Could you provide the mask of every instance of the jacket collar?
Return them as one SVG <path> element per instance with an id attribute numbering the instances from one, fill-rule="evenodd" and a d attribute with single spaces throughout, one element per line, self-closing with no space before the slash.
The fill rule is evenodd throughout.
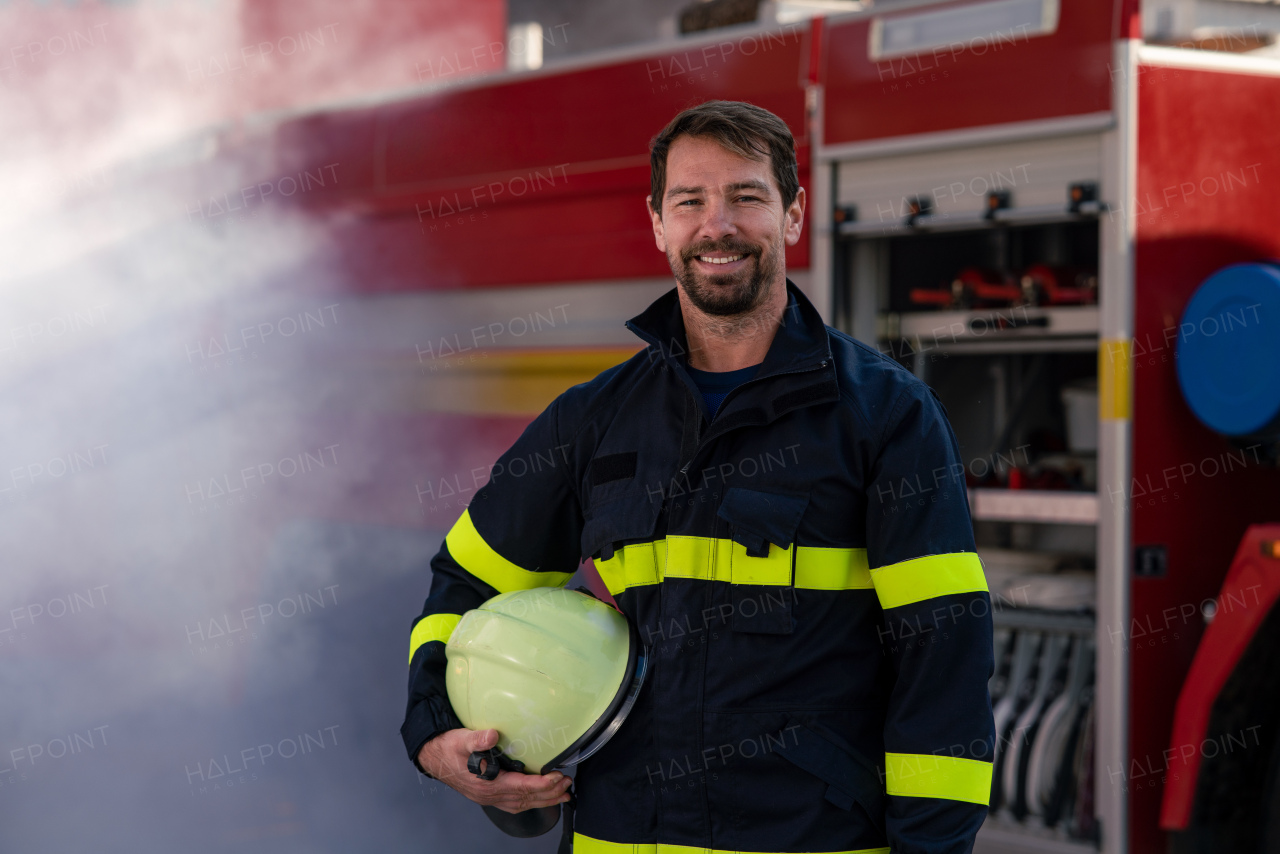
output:
<path id="1" fill-rule="evenodd" d="M 827 331 L 821 317 L 810 301 L 788 278 L 786 284 L 788 300 L 778 329 L 756 379 L 820 367 L 824 362 L 829 366 L 832 361 Z M 688 344 L 677 289 L 673 288 L 650 305 L 645 311 L 626 322 L 626 326 L 649 345 L 651 363 L 665 362 L 680 368 L 687 366 Z"/>

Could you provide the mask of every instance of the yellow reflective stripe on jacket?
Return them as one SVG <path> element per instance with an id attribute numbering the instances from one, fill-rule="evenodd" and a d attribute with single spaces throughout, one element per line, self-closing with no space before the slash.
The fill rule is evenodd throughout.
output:
<path id="1" fill-rule="evenodd" d="M 446 543 L 450 554 L 460 566 L 501 593 L 539 587 L 564 586 L 572 573 L 552 572 L 536 572 L 525 569 L 511 562 L 496 552 L 476 530 L 467 509 L 447 534 Z"/>
<path id="2" fill-rule="evenodd" d="M 945 595 L 975 592 L 986 592 L 988 588 L 982 566 L 977 554 L 969 551 L 913 559 L 870 570 L 870 576 L 883 609 L 888 609 L 918 602 Z"/>
<path id="3" fill-rule="evenodd" d="M 967 802 L 987 806 L 990 800 L 993 766 L 990 762 L 948 756 L 886 753 L 886 790 L 889 795 L 912 797 L 926 797 Z"/>
<path id="4" fill-rule="evenodd" d="M 732 575 L 731 540 L 714 538 L 672 535 L 654 544 L 655 552 L 658 556 L 662 578 L 670 577 L 701 580 L 730 582 Z M 789 583 L 789 552 L 787 574 Z"/>
<path id="5" fill-rule="evenodd" d="M 609 559 L 595 562 L 596 568 L 612 595 L 617 595 L 628 588 L 656 584 L 668 577 L 757 585 L 790 586 L 792 582 L 792 549 L 782 549 L 770 544 L 768 555 L 763 558 L 748 557 L 744 546 L 730 539 L 672 535 L 654 542 L 624 546 Z M 865 549 L 808 547 L 799 546 L 795 558 L 795 584 L 796 588 L 826 590 L 873 589 Z"/>
<path id="6" fill-rule="evenodd" d="M 659 583 L 662 577 L 658 553 L 658 543 L 652 542 L 628 546 L 616 550 L 610 559 L 594 561 L 594 565 L 601 578 L 605 583 L 611 595 L 616 596 L 629 587 L 650 585 Z M 662 551 L 665 559 L 665 546 Z"/>
<path id="7" fill-rule="evenodd" d="M 440 613 L 428 616 L 419 621 L 414 627 L 411 633 L 409 659 L 411 664 L 413 656 L 420 647 L 426 643 L 434 641 L 447 641 L 460 620 L 460 615 Z"/>
<path id="8" fill-rule="evenodd" d="M 744 852 L 659 843 L 655 844 L 636 844 L 605 842 L 575 832 L 573 845 L 575 854 L 749 854 Z M 824 854 L 891 854 L 888 846 L 879 848 L 863 849 L 835 852 L 824 852 Z"/>
<path id="9" fill-rule="evenodd" d="M 866 549 L 807 547 L 801 546 L 797 555 L 795 578 L 795 588 L 823 590 L 874 589 L 869 569 Z"/>

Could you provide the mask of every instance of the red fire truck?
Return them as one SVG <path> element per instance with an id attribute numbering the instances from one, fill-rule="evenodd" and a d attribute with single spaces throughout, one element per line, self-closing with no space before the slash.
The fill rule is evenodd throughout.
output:
<path id="1" fill-rule="evenodd" d="M 1275 735 L 1280 638 L 1272 609 L 1280 584 L 1280 478 L 1273 464 L 1280 313 L 1273 288 L 1280 235 L 1271 195 L 1280 109 L 1280 60 L 1143 43 L 1135 0 L 955 0 L 899 4 L 784 25 L 731 27 L 523 72 L 441 80 L 424 90 L 278 118 L 225 150 L 270 147 L 272 175 L 315 175 L 340 162 L 341 181 L 317 184 L 293 200 L 327 235 L 310 286 L 343 293 L 389 323 L 409 311 L 431 321 L 414 348 L 381 355 L 378 370 L 404 376 L 404 410 L 491 454 L 556 393 L 637 350 L 620 323 L 672 284 L 643 210 L 649 176 L 647 142 L 680 108 L 712 97 L 752 101 L 778 114 L 793 128 L 809 204 L 808 239 L 787 252 L 788 272 L 834 324 L 912 367 L 945 401 L 965 453 L 976 534 L 991 578 L 999 662 L 992 688 L 1001 741 L 991 816 L 980 836 L 979 851 L 1124 852 L 1278 850 L 1280 752 Z M 443 481 L 419 489 L 426 525 L 447 528 L 468 488 Z M 1224 426 L 1213 413 L 1244 409 L 1250 416 Z"/>

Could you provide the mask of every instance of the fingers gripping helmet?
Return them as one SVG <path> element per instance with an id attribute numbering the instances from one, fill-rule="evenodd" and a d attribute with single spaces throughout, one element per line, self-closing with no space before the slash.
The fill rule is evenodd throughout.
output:
<path id="1" fill-rule="evenodd" d="M 538 588 L 501 594 L 463 615 L 447 642 L 446 688 L 452 708 L 463 725 L 472 730 L 496 729 L 499 734 L 498 750 L 490 754 L 485 776 L 497 776 L 497 766 L 537 775 L 580 762 L 599 750 L 623 724 L 643 684 L 647 662 L 636 629 L 617 610 L 585 593 L 559 588 Z M 480 774 L 480 754 L 472 754 L 472 772 Z"/>

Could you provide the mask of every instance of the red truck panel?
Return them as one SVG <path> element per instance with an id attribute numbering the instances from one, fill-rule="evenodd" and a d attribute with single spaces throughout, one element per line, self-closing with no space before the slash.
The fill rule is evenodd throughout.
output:
<path id="1" fill-rule="evenodd" d="M 364 292 L 475 287 L 664 275 L 670 270 L 656 247 L 643 203 L 649 186 L 648 141 L 682 108 L 714 97 L 747 100 L 771 110 L 787 121 L 798 141 L 802 185 L 808 185 L 808 140 L 804 90 L 810 62 L 808 26 L 772 32 L 693 42 L 684 50 L 578 69 L 506 78 L 361 110 L 310 116 L 283 125 L 278 134 L 282 174 L 313 171 L 336 161 L 339 181 L 299 198 L 316 213 L 334 213 L 330 246 L 340 279 L 358 282 Z M 808 240 L 788 250 L 786 263 L 792 269 L 808 267 Z"/>
<path id="2" fill-rule="evenodd" d="M 1280 78 L 1143 65 L 1139 73 L 1134 355 L 1133 483 L 1129 496 L 1132 517 L 1133 545 L 1162 545 L 1167 548 L 1167 576 L 1133 579 L 1131 625 L 1112 641 L 1131 648 L 1130 759 L 1141 769 L 1163 768 L 1163 751 L 1169 746 L 1173 708 L 1204 629 L 1198 605 L 1217 594 L 1236 548 L 1248 525 L 1280 519 L 1280 498 L 1275 472 L 1257 465 L 1258 449 L 1240 451 L 1202 425 L 1185 404 L 1177 381 L 1175 355 L 1177 328 L 1190 296 L 1208 276 L 1227 264 L 1280 257 L 1280 233 L 1275 228 L 1275 196 L 1266 182 L 1274 165 L 1276 130 L 1280 122 Z M 1160 773 L 1129 778 L 1131 851 L 1163 853 L 1165 844 L 1158 823 L 1163 788 Z M 1195 604 L 1195 615 L 1184 619 L 1182 605 Z"/>
<path id="3" fill-rule="evenodd" d="M 1010 32 L 921 55 L 873 62 L 868 55 L 871 18 L 827 25 L 825 56 L 825 145 L 1100 112 L 1110 110 L 1112 42 L 1117 30 L 1119 0 L 1062 0 L 1058 28 L 1051 34 L 1029 38 Z M 929 10 L 967 5 L 953 2 Z"/>

